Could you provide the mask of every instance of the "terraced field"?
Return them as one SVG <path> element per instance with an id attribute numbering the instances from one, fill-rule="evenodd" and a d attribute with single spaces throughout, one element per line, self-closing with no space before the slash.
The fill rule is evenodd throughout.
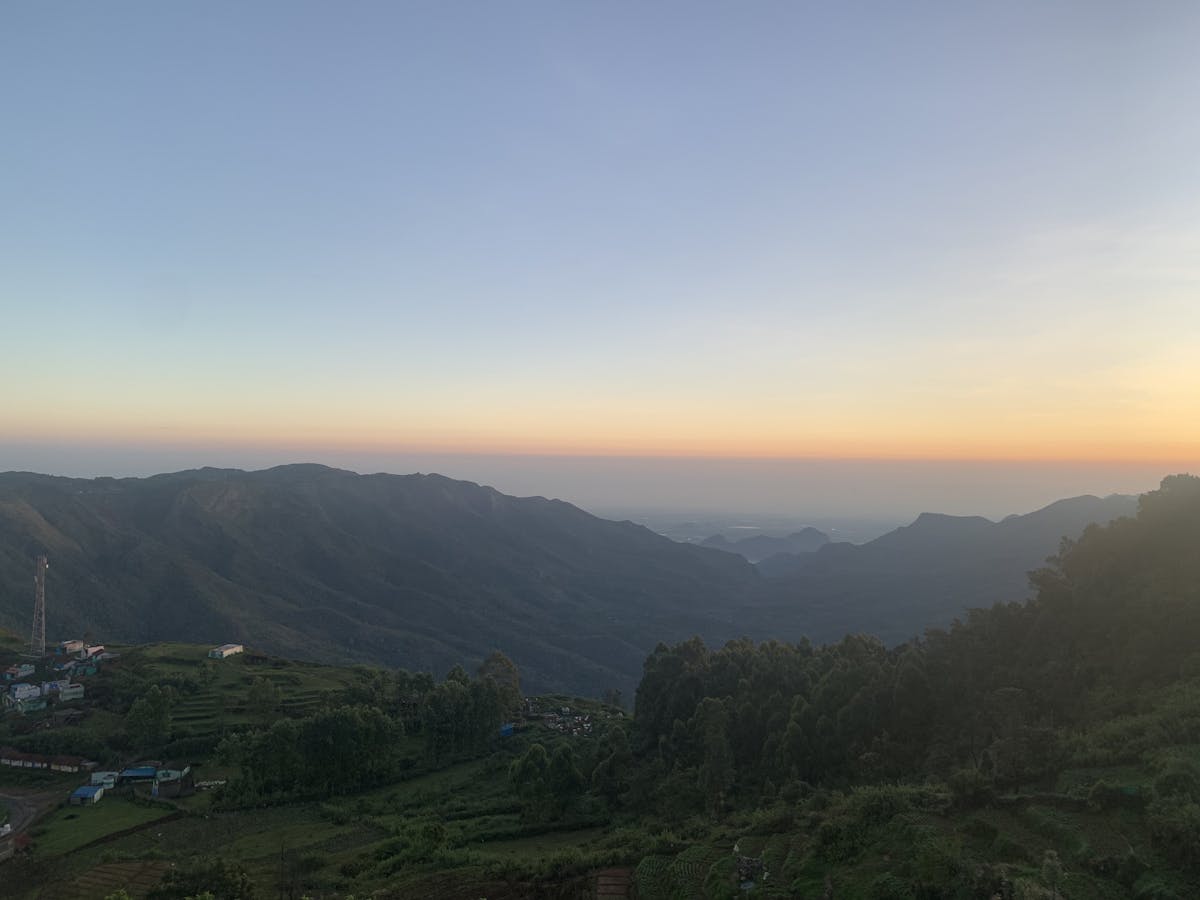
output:
<path id="1" fill-rule="evenodd" d="M 259 724 L 270 715 L 301 716 L 310 714 L 351 685 L 355 679 L 354 670 L 293 661 L 272 660 L 264 664 L 253 664 L 243 654 L 223 660 L 208 660 L 204 648 L 181 644 L 157 644 L 136 650 L 130 659 L 146 664 L 153 675 L 158 675 L 164 682 L 184 684 L 172 709 L 172 722 L 195 736 L 219 734 L 232 727 Z M 252 686 L 260 679 L 276 687 L 280 699 L 276 709 L 266 711 L 253 707 Z"/>
<path id="2" fill-rule="evenodd" d="M 58 900 L 96 900 L 122 889 L 135 899 L 143 897 L 156 886 L 170 866 L 168 862 L 144 860 L 101 864 L 73 881 L 56 889 L 55 896 Z"/>

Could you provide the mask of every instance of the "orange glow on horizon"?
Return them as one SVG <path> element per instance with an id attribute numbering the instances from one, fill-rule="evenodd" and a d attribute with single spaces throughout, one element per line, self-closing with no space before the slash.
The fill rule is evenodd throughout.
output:
<path id="1" fill-rule="evenodd" d="M 208 428 L 156 429 L 118 433 L 108 430 L 63 428 L 9 436 L 10 440 L 112 446 L 184 447 L 286 451 L 319 458 L 322 453 L 419 454 L 514 456 L 775 460 L 779 459 L 1000 462 L 1014 463 L 1073 462 L 1084 464 L 1157 464 L 1183 466 L 1200 464 L 1200 441 L 1181 440 L 1169 442 L 1049 440 L 1001 441 L 960 436 L 901 443 L 871 436 L 848 440 L 818 439 L 803 441 L 782 438 L 753 440 L 735 437 L 701 440 L 688 437 L 639 439 L 627 436 L 526 437 L 522 439 L 500 435 L 462 435 L 453 440 L 432 435 L 418 437 L 392 433 L 329 434 L 332 429 L 264 430 Z"/>

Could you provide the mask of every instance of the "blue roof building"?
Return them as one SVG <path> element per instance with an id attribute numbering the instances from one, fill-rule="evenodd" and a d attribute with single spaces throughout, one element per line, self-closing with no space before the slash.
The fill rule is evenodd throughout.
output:
<path id="1" fill-rule="evenodd" d="M 101 799 L 104 793 L 105 787 L 98 785 L 86 785 L 78 788 L 72 793 L 69 799 L 70 804 L 75 805 L 93 805 Z"/>

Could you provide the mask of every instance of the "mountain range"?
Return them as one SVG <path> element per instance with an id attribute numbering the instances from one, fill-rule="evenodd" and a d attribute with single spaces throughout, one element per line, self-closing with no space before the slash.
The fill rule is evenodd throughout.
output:
<path id="1" fill-rule="evenodd" d="M 28 634 L 34 553 L 48 553 L 47 622 L 49 635 L 139 643 L 171 639 L 243 643 L 275 653 L 332 662 L 365 661 L 440 673 L 500 648 L 519 662 L 530 687 L 597 693 L 609 687 L 629 689 L 653 640 L 700 634 L 720 640 L 714 611 L 739 600 L 760 581 L 750 565 L 738 557 L 673 542 L 633 523 L 602 520 L 562 501 L 507 496 L 489 488 L 436 475 L 359 475 L 312 464 L 252 472 L 206 469 L 139 479 L 73 479 L 18 473 L 0 474 L 0 582 L 2 623 Z"/>
<path id="2" fill-rule="evenodd" d="M 1062 538 L 1077 538 L 1089 524 L 1100 524 L 1137 513 L 1138 497 L 1116 494 L 1105 498 L 1085 496 L 1062 500 L 1029 514 L 1010 516 L 998 522 L 981 517 L 922 513 L 914 522 L 864 544 L 830 543 L 811 553 L 771 556 L 756 567 L 772 584 L 768 591 L 775 620 L 791 623 L 800 615 L 804 632 L 814 639 L 833 640 L 848 632 L 872 633 L 891 643 L 905 640 L 928 626 L 945 625 L 968 609 L 1024 599 L 1029 595 L 1028 573 L 1041 567 L 1058 551 Z"/>
<path id="3" fill-rule="evenodd" d="M 1134 498 L 1078 498 L 1002 522 L 930 515 L 862 546 L 827 542 L 815 552 L 767 559 L 756 568 L 738 554 L 673 541 L 635 523 L 603 520 L 560 500 L 511 497 L 487 487 L 434 475 L 362 475 L 315 465 L 295 465 L 255 472 L 203 469 L 138 479 L 78 479 L 23 473 L 0 473 L 0 623 L 22 634 L 29 631 L 34 556 L 48 554 L 47 631 L 52 640 L 76 636 L 117 643 L 171 640 L 238 642 L 272 653 L 329 662 L 365 662 L 443 673 L 455 664 L 473 665 L 497 648 L 518 662 L 526 688 L 596 695 L 612 687 L 631 694 L 647 652 L 658 643 L 698 635 L 715 645 L 733 637 L 834 639 L 861 629 L 897 641 L 960 614 L 963 607 L 1024 598 L 1026 573 L 1055 550 L 1061 537 L 1134 510 Z"/>
<path id="4" fill-rule="evenodd" d="M 758 562 L 766 558 L 780 554 L 788 555 L 812 552 L 831 541 L 829 536 L 816 528 L 806 527 L 799 531 L 780 537 L 765 535 L 756 535 L 732 541 L 722 534 L 714 535 L 700 542 L 700 546 L 736 553 L 753 562 Z"/>

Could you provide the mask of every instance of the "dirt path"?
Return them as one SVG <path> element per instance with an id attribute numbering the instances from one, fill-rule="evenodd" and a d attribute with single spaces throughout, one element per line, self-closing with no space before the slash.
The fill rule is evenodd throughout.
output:
<path id="1" fill-rule="evenodd" d="M 43 789 L 27 789 L 12 787 L 0 789 L 0 801 L 9 809 L 9 820 L 14 834 L 20 833 L 26 830 L 42 815 L 59 804 L 62 800 L 64 795 L 60 788 L 50 791 Z"/>

